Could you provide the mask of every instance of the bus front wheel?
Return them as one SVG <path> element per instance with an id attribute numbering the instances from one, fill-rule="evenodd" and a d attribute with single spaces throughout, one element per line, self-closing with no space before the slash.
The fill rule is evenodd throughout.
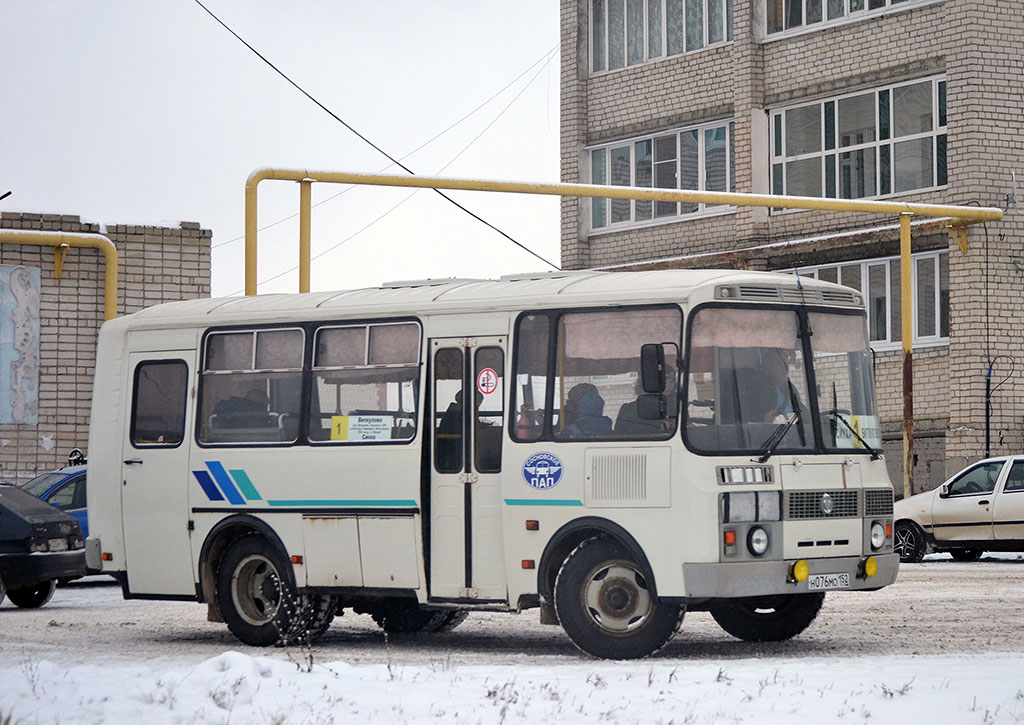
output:
<path id="1" fill-rule="evenodd" d="M 816 617 L 824 601 L 824 592 L 782 595 L 750 598 L 713 607 L 708 610 L 717 623 L 728 633 L 742 640 L 754 642 L 781 641 L 792 638 L 806 629 Z"/>
<path id="2" fill-rule="evenodd" d="M 554 588 L 555 607 L 560 623 L 573 643 L 583 652 L 598 657 L 612 659 L 635 659 L 649 656 L 668 644 L 678 629 L 684 613 L 684 608 L 656 600 L 641 569 L 623 545 L 608 536 L 602 535 L 586 539 L 570 553 L 560 568 Z"/>
<path id="3" fill-rule="evenodd" d="M 242 642 L 254 646 L 267 646 L 278 643 L 288 644 L 297 641 L 307 634 L 312 608 L 310 600 L 296 591 L 283 574 L 286 570 L 283 556 L 260 536 L 248 535 L 237 540 L 229 547 L 221 561 L 217 574 L 217 594 L 222 617 L 231 632 Z"/>

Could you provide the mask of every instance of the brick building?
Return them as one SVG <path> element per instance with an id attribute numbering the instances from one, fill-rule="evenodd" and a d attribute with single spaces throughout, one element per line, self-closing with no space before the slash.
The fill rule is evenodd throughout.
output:
<path id="1" fill-rule="evenodd" d="M 1014 172 L 1024 190 L 1024 19 L 1015 0 L 561 0 L 561 165 L 562 181 L 843 198 L 869 198 L 1010 207 L 1003 221 L 970 228 L 970 253 L 964 256 L 939 224 L 914 221 L 913 234 L 916 453 L 915 491 L 935 486 L 966 462 L 985 456 L 985 377 L 993 364 L 992 385 L 1010 376 L 992 395 L 991 455 L 1021 451 L 1024 443 L 1024 386 L 1012 368 L 1024 369 L 1024 247 L 1024 212 L 1014 207 Z M 641 269 L 686 266 L 734 266 L 799 272 L 859 289 L 866 300 L 887 458 L 894 482 L 902 479 L 899 233 L 893 219 L 823 211 L 791 211 L 569 198 L 562 205 L 562 258 L 565 268 Z"/>
<path id="2" fill-rule="evenodd" d="M 53 248 L 4 243 L 0 249 L 0 480 L 21 482 L 41 471 L 66 464 L 68 452 L 75 447 L 87 449 L 97 333 L 104 317 L 104 256 L 96 249 L 71 248 L 67 253 L 60 278 L 56 280 Z M 0 229 L 44 230 L 83 233 L 105 233 L 118 250 L 118 314 L 127 314 L 161 302 L 210 296 L 210 230 L 201 229 L 199 223 L 183 222 L 176 228 L 127 225 L 105 226 L 81 221 L 78 216 L 3 212 L 0 216 Z"/>

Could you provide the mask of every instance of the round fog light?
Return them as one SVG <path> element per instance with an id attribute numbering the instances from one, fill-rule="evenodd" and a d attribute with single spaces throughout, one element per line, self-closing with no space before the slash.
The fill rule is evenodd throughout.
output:
<path id="1" fill-rule="evenodd" d="M 886 537 L 885 534 L 885 530 L 882 524 L 878 522 L 874 522 L 871 526 L 870 533 L 870 542 L 872 550 L 878 550 L 884 545 Z"/>
<path id="2" fill-rule="evenodd" d="M 873 557 L 868 557 L 864 563 L 864 573 L 868 579 L 876 575 L 878 568 L 878 561 Z"/>
<path id="3" fill-rule="evenodd" d="M 767 551 L 769 543 L 769 538 L 767 532 L 762 527 L 754 527 L 749 532 L 747 539 L 748 549 L 752 555 L 758 557 L 762 555 Z"/>
<path id="4" fill-rule="evenodd" d="M 809 575 L 809 567 L 806 561 L 802 560 L 799 560 L 790 566 L 790 579 L 794 582 L 801 582 L 806 581 Z"/>

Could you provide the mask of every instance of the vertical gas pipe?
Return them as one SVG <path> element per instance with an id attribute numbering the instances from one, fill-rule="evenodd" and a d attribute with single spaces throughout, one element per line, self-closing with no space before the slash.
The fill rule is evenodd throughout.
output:
<path id="1" fill-rule="evenodd" d="M 913 485 L 914 452 L 913 411 L 912 305 L 911 276 L 911 238 L 910 213 L 904 212 L 900 216 L 901 284 L 901 328 L 903 359 L 903 494 L 905 498 L 912 495 Z"/>

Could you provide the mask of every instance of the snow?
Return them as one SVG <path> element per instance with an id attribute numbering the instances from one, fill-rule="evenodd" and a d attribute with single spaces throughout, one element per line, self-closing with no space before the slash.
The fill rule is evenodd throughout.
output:
<path id="1" fill-rule="evenodd" d="M 195 664 L 176 662 L 62 666 L 50 661 L 7 661 L 0 664 L 0 722 L 25 723 L 280 723 L 497 723 L 535 723 L 556 720 L 562 723 L 859 722 L 916 722 L 925 717 L 932 723 L 1018 722 L 1024 715 L 1024 655 L 770 659 L 730 660 L 726 663 L 618 662 L 583 661 L 562 666 L 447 666 L 444 661 L 421 665 L 350 665 L 342 661 L 320 663 L 299 649 L 279 656 L 250 656 L 233 650 Z"/>

